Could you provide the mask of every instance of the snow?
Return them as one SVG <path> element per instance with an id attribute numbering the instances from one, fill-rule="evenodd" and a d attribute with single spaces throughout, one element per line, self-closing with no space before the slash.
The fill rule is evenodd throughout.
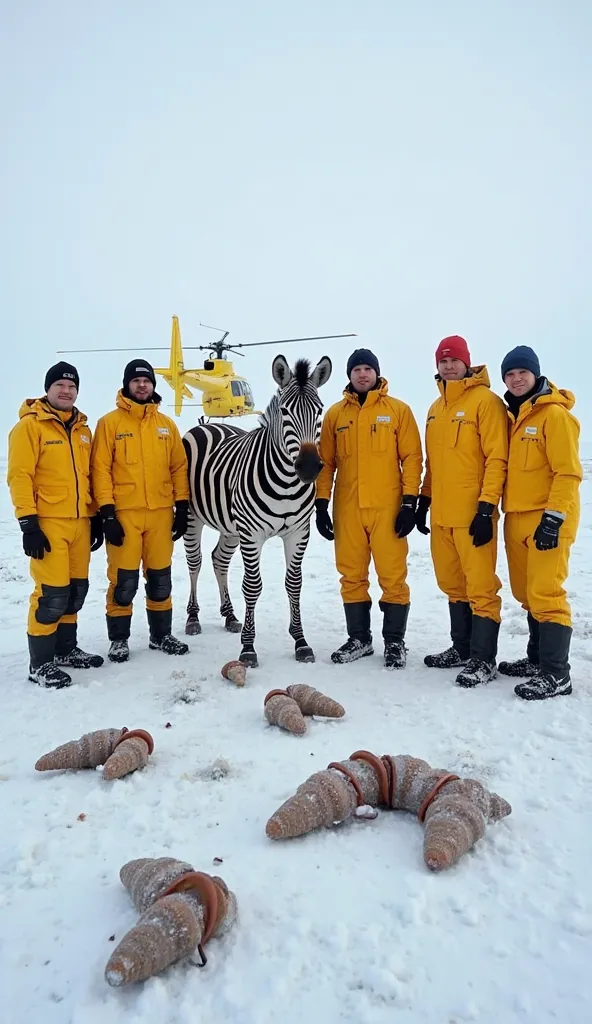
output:
<path id="1" fill-rule="evenodd" d="M 589 967 L 592 944 L 592 884 L 588 849 L 592 802 L 592 569 L 592 462 L 586 462 L 581 531 L 573 552 L 569 591 L 574 611 L 573 696 L 539 704 L 519 702 L 507 678 L 469 692 L 453 686 L 454 672 L 425 670 L 423 655 L 448 645 L 446 598 L 438 592 L 431 569 L 428 538 L 411 535 L 409 661 L 404 672 L 385 672 L 378 656 L 351 665 L 333 666 L 328 655 L 344 636 L 333 548 L 314 532 L 304 564 L 303 617 L 306 636 L 318 656 L 315 665 L 297 665 L 292 656 L 280 541 L 267 544 L 263 560 L 264 591 L 257 610 L 258 669 L 248 671 L 244 689 L 221 678 L 220 668 L 239 653 L 240 639 L 223 631 L 210 559 L 205 558 L 200 583 L 202 635 L 188 638 L 191 654 L 178 660 L 148 650 L 145 618 L 138 594 L 129 664 L 74 673 L 75 686 L 60 692 L 45 691 L 26 681 L 26 609 L 31 582 L 5 485 L 0 496 L 1 702 L 0 974 L 0 1024 L 238 1024 L 315 1023 L 387 1024 L 513 1024 L 519 1022 L 582 1024 L 592 1019 Z M 487 828 L 485 838 L 449 872 L 433 876 L 422 863 L 422 826 L 409 814 L 389 812 L 282 843 L 265 838 L 265 821 L 309 775 L 359 748 L 423 758 L 436 767 L 479 780 L 512 803 L 512 816 Z M 121 866 L 131 858 L 166 855 L 188 861 L 197 869 L 221 875 L 238 897 L 239 919 L 229 934 L 208 944 L 206 968 L 182 964 L 143 984 L 113 991 L 103 974 L 115 944 L 139 917 L 118 877 Z M 99 771 L 36 774 L 33 764 L 41 754 L 92 729 L 124 726 L 150 730 L 156 744 L 146 769 L 109 784 Z M 298 682 L 310 683 L 346 706 L 343 720 L 311 720 L 302 738 L 268 725 L 262 712 L 265 693 Z M 107 655 L 104 615 L 105 553 L 93 556 L 90 593 L 80 618 L 82 646 Z M 499 556 L 505 603 L 499 655 L 513 658 L 525 652 L 526 618 L 510 597 L 503 551 Z M 181 541 L 174 560 L 175 629 L 182 635 L 188 584 Z M 241 611 L 241 558 L 234 558 L 230 578 L 237 614 Z M 374 626 L 380 652 L 380 620 L 376 601 Z M 203 542 L 211 551 L 216 535 L 206 530 Z"/>

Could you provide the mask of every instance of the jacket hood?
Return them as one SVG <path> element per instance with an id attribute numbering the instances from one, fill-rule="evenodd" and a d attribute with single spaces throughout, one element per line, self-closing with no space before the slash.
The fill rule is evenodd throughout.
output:
<path id="1" fill-rule="evenodd" d="M 37 398 L 33 399 L 25 399 L 22 404 L 19 410 L 19 420 L 28 415 L 37 416 L 39 420 L 57 418 L 56 413 L 48 404 L 45 398 Z M 74 406 L 72 411 L 76 417 L 76 421 L 80 423 L 86 423 L 87 419 L 86 415 L 79 410 Z"/>
<path id="2" fill-rule="evenodd" d="M 444 396 L 447 388 L 453 387 L 459 394 L 470 388 L 478 386 L 484 386 L 490 388 L 490 380 L 487 368 L 484 364 L 470 368 L 469 375 L 460 380 L 444 382 L 438 373 L 435 377 L 440 393 Z"/>
<path id="3" fill-rule="evenodd" d="M 554 404 L 559 405 L 569 411 L 575 406 L 575 395 L 570 391 L 566 389 L 560 389 L 545 377 L 541 377 L 539 385 L 535 394 L 531 398 L 524 401 L 519 412 L 521 412 L 525 409 L 531 410 L 535 405 L 545 405 Z M 506 392 L 504 398 L 509 407 L 510 414 L 513 414 L 509 400 L 512 397 L 510 392 Z"/>
<path id="4" fill-rule="evenodd" d="M 383 377 L 378 377 L 377 385 L 366 393 L 366 402 L 374 394 L 380 397 L 385 397 L 388 393 L 388 381 Z M 354 404 L 358 404 L 358 394 L 353 389 L 349 383 L 344 390 L 343 395 L 346 400 Z"/>

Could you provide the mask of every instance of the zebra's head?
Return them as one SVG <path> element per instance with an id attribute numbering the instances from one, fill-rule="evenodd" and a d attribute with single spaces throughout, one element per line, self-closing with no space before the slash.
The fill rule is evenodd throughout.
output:
<path id="1" fill-rule="evenodd" d="M 326 356 L 322 357 L 311 373 L 309 360 L 298 359 L 293 372 L 282 354 L 274 359 L 272 366 L 273 377 L 278 386 L 277 405 L 279 412 L 279 441 L 292 461 L 296 474 L 302 482 L 313 483 L 321 472 L 322 464 L 318 450 L 321 426 L 323 405 L 318 395 L 318 389 L 329 380 L 332 370 L 331 360 Z"/>

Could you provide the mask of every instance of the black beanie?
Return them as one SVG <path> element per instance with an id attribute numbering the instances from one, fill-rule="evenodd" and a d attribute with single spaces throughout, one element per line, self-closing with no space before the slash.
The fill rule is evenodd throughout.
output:
<path id="1" fill-rule="evenodd" d="M 380 370 L 378 359 L 371 350 L 363 348 L 354 351 L 347 361 L 347 376 L 350 377 L 352 371 L 356 366 L 367 365 L 373 368 L 379 378 Z"/>
<path id="2" fill-rule="evenodd" d="M 512 370 L 519 369 L 525 369 L 532 372 L 536 379 L 541 375 L 539 358 L 532 348 L 528 346 L 522 345 L 515 348 L 506 355 L 502 363 L 501 370 L 502 380 L 505 380 L 506 374 Z"/>
<path id="3" fill-rule="evenodd" d="M 46 374 L 44 385 L 46 394 L 49 389 L 53 384 L 62 379 L 71 380 L 79 391 L 79 375 L 76 367 L 64 361 L 60 361 L 49 369 Z"/>
<path id="4" fill-rule="evenodd" d="M 150 379 L 154 387 L 156 387 L 156 380 L 153 368 L 149 362 L 143 359 L 136 359 L 127 364 L 124 371 L 123 380 L 123 388 L 127 389 L 130 383 L 134 378 L 142 376 Z"/>

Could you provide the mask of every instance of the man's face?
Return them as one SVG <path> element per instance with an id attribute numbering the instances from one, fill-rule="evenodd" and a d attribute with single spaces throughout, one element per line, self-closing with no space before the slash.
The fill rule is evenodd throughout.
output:
<path id="1" fill-rule="evenodd" d="M 72 380 L 65 379 L 61 379 L 52 384 L 47 391 L 47 398 L 50 405 L 54 408 L 60 411 L 71 411 L 77 398 L 78 389 Z"/>
<path id="2" fill-rule="evenodd" d="M 139 403 L 146 402 L 150 400 L 154 392 L 154 386 L 149 378 L 144 376 L 140 376 L 132 379 L 129 384 L 129 392 L 133 399 Z"/>
<path id="3" fill-rule="evenodd" d="M 377 380 L 377 374 L 373 368 L 365 364 L 360 364 L 352 369 L 350 376 L 351 383 L 354 389 L 357 393 L 365 393 L 372 389 L 376 384 Z"/>
<path id="4" fill-rule="evenodd" d="M 438 362 L 438 372 L 440 377 L 446 381 L 461 380 L 467 375 L 467 366 L 461 359 L 449 357 L 445 357 Z"/>
<path id="5" fill-rule="evenodd" d="M 534 388 L 536 381 L 535 375 L 529 370 L 517 368 L 507 372 L 504 378 L 504 382 L 507 388 L 513 396 L 520 397 L 526 394 Z"/>

